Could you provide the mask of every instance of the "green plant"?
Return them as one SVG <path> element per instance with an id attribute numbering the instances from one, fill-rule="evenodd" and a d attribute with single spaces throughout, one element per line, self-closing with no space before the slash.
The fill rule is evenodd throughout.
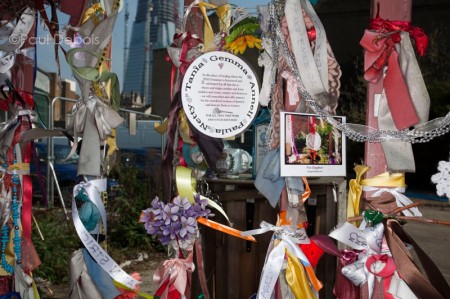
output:
<path id="1" fill-rule="evenodd" d="M 119 173 L 119 180 L 120 184 L 119 191 L 120 195 L 111 201 L 110 205 L 107 209 L 110 213 L 109 227 L 110 227 L 108 242 L 113 258 L 115 254 L 119 256 L 126 255 L 135 258 L 135 253 L 142 250 L 146 251 L 153 250 L 161 251 L 165 248 L 155 239 L 147 234 L 143 225 L 138 222 L 141 212 L 150 206 L 151 199 L 153 196 L 149 194 L 149 188 L 150 180 L 139 178 L 138 173 L 138 169 L 131 167 L 122 167 Z"/>
<path id="2" fill-rule="evenodd" d="M 44 278 L 53 283 L 65 283 L 69 281 L 68 276 L 70 254 L 79 247 L 80 243 L 71 221 L 68 222 L 61 209 L 54 209 L 50 210 L 37 210 L 33 211 L 35 217 L 45 240 L 42 240 L 37 229 L 36 225 L 33 226 L 32 239 L 34 245 L 42 263 L 38 268 L 33 271 L 34 275 Z"/>

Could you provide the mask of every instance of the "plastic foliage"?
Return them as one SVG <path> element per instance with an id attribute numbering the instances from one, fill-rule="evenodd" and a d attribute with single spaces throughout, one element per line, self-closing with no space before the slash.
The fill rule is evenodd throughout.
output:
<path id="1" fill-rule="evenodd" d="M 247 48 L 257 48 L 262 51 L 261 41 L 262 42 L 258 35 L 260 31 L 260 25 L 255 17 L 248 17 L 243 20 L 236 25 L 231 30 L 229 35 L 225 37 L 226 44 L 224 48 L 229 50 L 235 54 L 243 54 Z"/>

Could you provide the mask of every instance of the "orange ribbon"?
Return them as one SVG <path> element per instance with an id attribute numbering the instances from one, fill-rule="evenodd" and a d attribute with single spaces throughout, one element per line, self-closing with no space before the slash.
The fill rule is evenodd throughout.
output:
<path id="1" fill-rule="evenodd" d="M 241 231 L 230 227 L 211 220 L 202 217 L 198 217 L 200 218 L 197 218 L 197 222 L 203 225 L 211 228 L 216 230 L 230 235 L 236 237 L 249 241 L 257 243 L 254 237 L 252 236 L 243 236 L 241 235 Z"/>

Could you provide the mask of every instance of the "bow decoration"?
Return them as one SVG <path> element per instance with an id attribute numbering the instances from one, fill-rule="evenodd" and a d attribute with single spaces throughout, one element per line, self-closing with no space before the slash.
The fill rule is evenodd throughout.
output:
<path id="1" fill-rule="evenodd" d="M 413 104 L 409 90 L 399 65 L 398 53 L 396 49 L 396 43 L 401 41 L 396 39 L 397 33 L 390 33 L 382 34 L 368 30 L 366 30 L 360 44 L 366 51 L 364 66 L 365 71 L 364 76 L 365 80 L 372 83 L 378 82 L 383 76 L 385 67 L 387 67 L 386 74 L 384 80 L 384 88 L 389 108 L 396 127 L 400 130 L 408 128 L 419 123 L 419 117 Z"/>
<path id="2" fill-rule="evenodd" d="M 90 96 L 87 102 L 80 99 L 74 107 L 72 112 L 75 116 L 73 125 L 74 137 L 74 142 L 71 151 L 67 157 L 66 160 L 70 159 L 76 151 L 78 144 L 78 136 L 84 133 L 91 133 L 89 132 L 84 132 L 85 123 L 87 119 L 87 114 L 90 113 L 94 115 L 94 120 L 100 140 L 104 141 L 108 136 L 113 134 L 111 131 L 122 123 L 123 119 L 114 109 L 104 103 L 96 96 Z"/>
<path id="3" fill-rule="evenodd" d="M 267 257 L 262 271 L 257 298 L 271 298 L 276 282 L 276 277 L 278 277 L 281 271 L 286 252 L 288 250 L 291 259 L 295 259 L 299 259 L 304 268 L 315 291 L 319 291 L 323 285 L 316 277 L 312 266 L 308 259 L 298 244 L 309 244 L 310 242 L 303 228 L 297 228 L 294 233 L 289 226 L 278 227 L 263 221 L 260 225 L 260 229 L 245 231 L 240 234 L 244 236 L 249 236 L 264 233 L 270 231 L 274 231 L 274 243 L 277 243 Z M 311 289 L 306 291 L 303 287 L 307 283 L 304 281 L 293 280 L 294 277 L 306 277 L 296 265 L 300 265 L 296 261 L 291 260 L 290 265 L 286 270 L 286 276 L 291 288 L 297 292 L 308 295 L 315 293 Z M 313 297 L 304 297 L 307 298 L 315 298 L 314 294 Z"/>
<path id="4" fill-rule="evenodd" d="M 341 273 L 351 281 L 356 286 L 360 286 L 366 282 L 368 283 L 369 297 L 370 299 L 373 291 L 373 287 L 375 283 L 375 276 L 371 273 L 365 265 L 368 258 L 372 255 L 381 253 L 381 249 L 383 237 L 384 227 L 382 223 L 376 225 L 371 227 L 367 227 L 362 231 L 351 224 L 347 222 L 339 228 L 330 233 L 329 236 L 350 247 L 355 250 L 361 251 L 358 255 L 358 259 L 351 263 L 349 263 L 342 268 Z"/>
<path id="5" fill-rule="evenodd" d="M 408 32 L 415 42 L 416 49 L 420 56 L 424 56 L 427 50 L 429 42 L 428 36 L 425 33 L 422 28 L 418 27 L 412 26 L 410 22 L 404 21 L 393 21 L 385 20 L 379 17 L 377 17 L 370 20 L 369 30 L 377 31 L 381 33 L 386 32 L 393 33 L 392 37 L 395 42 L 399 42 L 400 40 L 399 32 L 404 31 Z"/>
<path id="6" fill-rule="evenodd" d="M 372 196 L 378 196 L 386 192 L 391 193 L 396 199 L 396 203 L 398 207 L 406 206 L 412 203 L 412 201 L 402 194 L 405 190 L 405 177 L 403 173 L 392 173 L 386 172 L 369 179 L 363 179 L 364 174 L 371 168 L 365 165 L 357 165 L 354 169 L 356 173 L 356 178 L 349 181 L 349 185 L 347 215 L 349 217 L 359 216 L 360 212 L 360 200 L 363 191 L 376 191 Z M 420 217 L 423 215 L 416 207 L 402 211 L 407 216 L 415 216 Z"/>
<path id="7" fill-rule="evenodd" d="M 159 287 L 154 295 L 161 299 L 166 299 L 183 298 L 189 298 L 190 286 L 190 274 L 195 270 L 195 266 L 193 262 L 193 253 L 191 252 L 186 260 L 179 258 L 167 260 L 160 263 L 154 273 L 153 278 L 154 283 Z"/>

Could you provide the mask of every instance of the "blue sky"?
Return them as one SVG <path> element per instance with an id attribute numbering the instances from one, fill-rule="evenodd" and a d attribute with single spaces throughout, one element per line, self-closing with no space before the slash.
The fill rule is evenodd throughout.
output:
<path id="1" fill-rule="evenodd" d="M 123 82 L 124 48 L 124 22 L 125 8 L 119 14 L 114 30 L 112 38 L 113 49 L 112 58 L 112 71 L 118 74 L 120 82 Z M 51 71 L 56 72 L 56 65 L 54 55 L 53 44 L 45 44 L 43 45 L 38 45 L 37 51 L 38 61 L 38 66 L 44 70 L 49 72 Z M 230 3 L 246 8 L 252 13 L 256 11 L 256 5 L 266 5 L 270 0 L 230 0 Z M 125 0 L 128 4 L 129 14 L 130 14 L 128 26 L 128 39 L 130 39 L 132 30 L 132 25 L 136 14 L 137 0 Z M 60 51 L 60 58 L 62 78 L 69 79 L 74 79 L 62 53 Z M 64 24 L 68 22 L 68 17 L 60 13 L 59 20 L 60 24 Z M 38 30 L 38 36 L 42 37 L 46 37 L 50 34 L 39 27 Z"/>

